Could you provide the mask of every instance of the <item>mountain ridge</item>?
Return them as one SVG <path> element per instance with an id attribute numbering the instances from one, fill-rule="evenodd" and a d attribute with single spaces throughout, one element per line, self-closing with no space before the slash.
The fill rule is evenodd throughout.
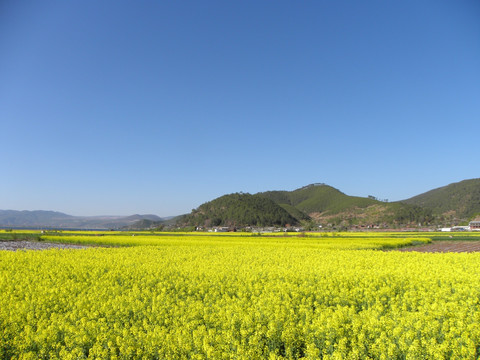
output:
<path id="1" fill-rule="evenodd" d="M 480 212 L 480 178 L 474 178 L 452 183 L 441 187 L 430 190 L 402 201 L 402 202 L 431 209 L 434 214 L 438 216 L 443 216 L 447 218 L 468 219 L 477 216 Z"/>
<path id="2" fill-rule="evenodd" d="M 137 214 L 128 216 L 73 216 L 61 212 L 45 210 L 0 210 L 0 227 L 7 228 L 51 228 L 74 229 L 93 229 L 97 230 L 114 229 L 119 229 L 131 225 L 137 221 L 146 220 L 161 222 L 163 219 L 153 214 L 141 215 Z"/>
<path id="3" fill-rule="evenodd" d="M 315 229 L 320 225 L 325 228 L 338 228 L 345 229 L 378 227 L 389 228 L 427 226 L 433 226 L 447 223 L 455 225 L 480 213 L 480 179 L 471 179 L 452 184 L 418 195 L 406 200 L 390 202 L 377 199 L 372 196 L 366 197 L 350 196 L 331 186 L 323 183 L 314 183 L 291 191 L 279 190 L 260 192 L 250 196 L 268 198 L 285 210 L 295 219 L 291 224 L 302 224 L 311 229 Z M 182 225 L 196 225 L 194 221 L 184 221 L 192 218 L 192 214 L 206 204 L 214 202 L 221 197 L 204 204 L 183 217 Z M 217 221 L 213 221 L 213 225 L 226 225 L 238 222 L 234 217 Z M 203 224 L 212 225 L 208 220 L 204 217 Z M 431 194 L 441 194 L 432 198 L 438 202 L 431 200 Z M 444 213 L 453 213 L 454 216 L 446 217 Z M 224 207 L 223 212 L 230 211 L 228 206 Z M 439 208 L 445 211 L 440 213 Z M 218 209 L 213 212 L 222 210 Z"/>
<path id="4" fill-rule="evenodd" d="M 153 214 L 122 216 L 74 216 L 59 212 L 44 210 L 0 210 L 0 228 L 54 228 L 77 229 L 106 229 L 149 228 L 166 225 L 170 227 L 189 226 L 277 226 L 305 224 L 311 227 L 319 224 L 336 228 L 349 228 L 377 226 L 385 227 L 389 226 L 398 227 L 404 226 L 460 224 L 480 216 L 480 178 L 464 180 L 434 189 L 401 201 L 389 202 L 379 200 L 372 196 L 366 197 L 350 196 L 331 186 L 323 183 L 314 183 L 291 191 L 279 190 L 260 192 L 255 194 L 241 193 L 227 194 L 202 204 L 190 213 L 175 217 L 161 218 Z"/>

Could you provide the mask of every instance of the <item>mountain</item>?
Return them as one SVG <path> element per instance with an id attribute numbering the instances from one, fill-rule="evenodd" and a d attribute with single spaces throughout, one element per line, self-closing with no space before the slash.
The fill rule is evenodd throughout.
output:
<path id="1" fill-rule="evenodd" d="M 345 209 L 354 207 L 363 208 L 380 203 L 378 200 L 368 198 L 349 196 L 330 186 L 323 184 L 312 184 L 293 191 L 271 191 L 260 193 L 259 194 L 271 199 L 277 203 L 290 205 L 306 214 L 328 212 L 332 214 L 344 211 Z"/>
<path id="2" fill-rule="evenodd" d="M 100 216 L 84 217 L 68 215 L 60 212 L 39 210 L 31 211 L 0 210 L 0 227 L 7 228 L 45 228 L 68 229 L 96 229 L 100 230 L 107 229 L 119 229 L 145 219 L 151 221 L 162 221 L 162 218 L 155 215 L 146 215 L 118 216 Z"/>
<path id="3" fill-rule="evenodd" d="M 389 203 L 379 200 L 372 196 L 366 198 L 347 195 L 335 188 L 325 184 L 318 183 L 308 185 L 293 191 L 269 191 L 258 194 L 269 198 L 283 207 L 295 209 L 306 217 L 302 218 L 295 216 L 300 220 L 312 219 L 317 223 L 326 225 L 347 227 L 376 225 L 395 226 L 423 223 L 429 223 L 432 219 L 431 212 L 413 204 L 407 204 L 396 202 Z"/>
<path id="4" fill-rule="evenodd" d="M 377 200 L 373 197 L 366 198 L 346 195 L 337 189 L 324 184 L 312 184 L 293 191 L 270 191 L 259 193 L 253 195 L 240 193 L 225 195 L 206 203 L 195 209 L 189 214 L 177 219 L 177 226 L 204 226 L 208 227 L 217 226 L 279 226 L 303 224 L 312 228 L 316 228 L 315 224 L 321 224 L 326 227 L 345 228 L 379 225 L 386 227 L 428 223 L 432 221 L 431 210 L 424 209 L 419 206 L 396 202 L 390 203 Z"/>
<path id="5" fill-rule="evenodd" d="M 394 227 L 455 223 L 464 222 L 480 214 L 480 179 L 470 179 L 438 188 L 399 202 L 389 202 L 381 201 L 372 196 L 366 197 L 350 196 L 331 186 L 319 183 L 308 185 L 292 191 L 269 191 L 253 194 L 238 193 L 225 195 L 201 205 L 190 214 L 162 219 L 155 215 L 110 216 L 80 217 L 52 211 L 24 211 L 0 210 L 0 227 L 9 228 L 106 229 L 136 229 L 193 226 L 229 226 L 233 227 L 254 226 L 280 226 L 301 224 L 312 229 L 320 224 L 326 228 L 344 229 L 369 226 Z"/>
<path id="6" fill-rule="evenodd" d="M 449 218 L 468 219 L 480 214 L 480 178 L 465 180 L 434 189 L 403 201 L 403 203 L 414 205 L 429 209 L 436 215 L 440 215 Z"/>
<path id="7" fill-rule="evenodd" d="M 161 221 L 166 219 L 160 217 L 156 215 L 151 214 L 147 214 L 143 215 L 136 214 L 134 215 L 128 216 L 124 218 L 127 222 L 128 221 L 149 220 L 153 222 L 156 222 Z"/>
<path id="8" fill-rule="evenodd" d="M 203 204 L 189 214 L 180 218 L 177 223 L 183 226 L 232 226 L 283 226 L 287 224 L 295 224 L 299 221 L 282 207 L 272 200 L 260 195 L 255 195 L 240 193 L 225 195 L 211 201 Z"/>
<path id="9" fill-rule="evenodd" d="M 67 222 L 72 221 L 74 217 L 60 212 L 39 210 L 35 211 L 30 211 L 0 210 L 0 226 L 5 227 L 19 227 L 24 226 L 28 224 L 28 226 L 35 226 L 42 223 L 45 227 L 55 226 L 55 224 Z"/>
<path id="10" fill-rule="evenodd" d="M 141 230 L 152 229 L 156 229 L 160 230 L 163 229 L 164 225 L 162 221 L 155 221 L 148 219 L 139 219 L 141 220 L 137 220 L 131 224 L 126 226 L 122 227 L 123 230 Z"/>

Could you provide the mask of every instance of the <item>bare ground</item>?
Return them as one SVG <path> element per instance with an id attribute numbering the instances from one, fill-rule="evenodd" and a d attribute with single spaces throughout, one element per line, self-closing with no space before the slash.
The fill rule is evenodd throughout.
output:
<path id="1" fill-rule="evenodd" d="M 0 250 L 7 250 L 11 251 L 24 250 L 43 250 L 56 248 L 57 249 L 84 249 L 88 247 L 86 246 L 71 244 L 50 243 L 46 242 L 32 241 L 19 240 L 17 241 L 0 241 Z"/>
<path id="2" fill-rule="evenodd" d="M 434 252 L 480 252 L 480 241 L 435 241 L 431 243 L 423 245 L 411 246 L 397 249 L 396 251 L 401 251 L 408 252 L 410 251 L 436 253 Z"/>

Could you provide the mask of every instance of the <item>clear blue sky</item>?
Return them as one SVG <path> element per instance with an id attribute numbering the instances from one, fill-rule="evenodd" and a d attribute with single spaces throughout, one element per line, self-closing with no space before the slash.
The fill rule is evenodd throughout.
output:
<path id="1" fill-rule="evenodd" d="M 400 200 L 449 183 L 479 177 L 480 129 L 480 1 L 424 1 L 169 1 L 48 1 L 5 0 L 0 3 L 0 114 L 1 128 L 0 209 L 29 210 L 41 209 L 61 211 L 73 215 L 125 215 L 148 212 L 163 216 L 182 214 L 225 193 L 294 189 L 310 183 L 324 182 L 348 194 Z"/>

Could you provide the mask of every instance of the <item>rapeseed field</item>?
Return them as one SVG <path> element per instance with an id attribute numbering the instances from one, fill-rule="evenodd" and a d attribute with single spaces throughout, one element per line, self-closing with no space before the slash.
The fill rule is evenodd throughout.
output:
<path id="1" fill-rule="evenodd" d="M 410 253 L 382 250 L 430 240 L 424 235 L 322 236 L 296 238 L 240 236 L 142 235 L 75 234 L 71 235 L 46 235 L 43 241 L 61 241 L 112 246 L 73 250 L 61 250 L 0 252 L 0 359 L 341 359 L 477 359 L 480 355 L 480 253 L 447 254 Z"/>

